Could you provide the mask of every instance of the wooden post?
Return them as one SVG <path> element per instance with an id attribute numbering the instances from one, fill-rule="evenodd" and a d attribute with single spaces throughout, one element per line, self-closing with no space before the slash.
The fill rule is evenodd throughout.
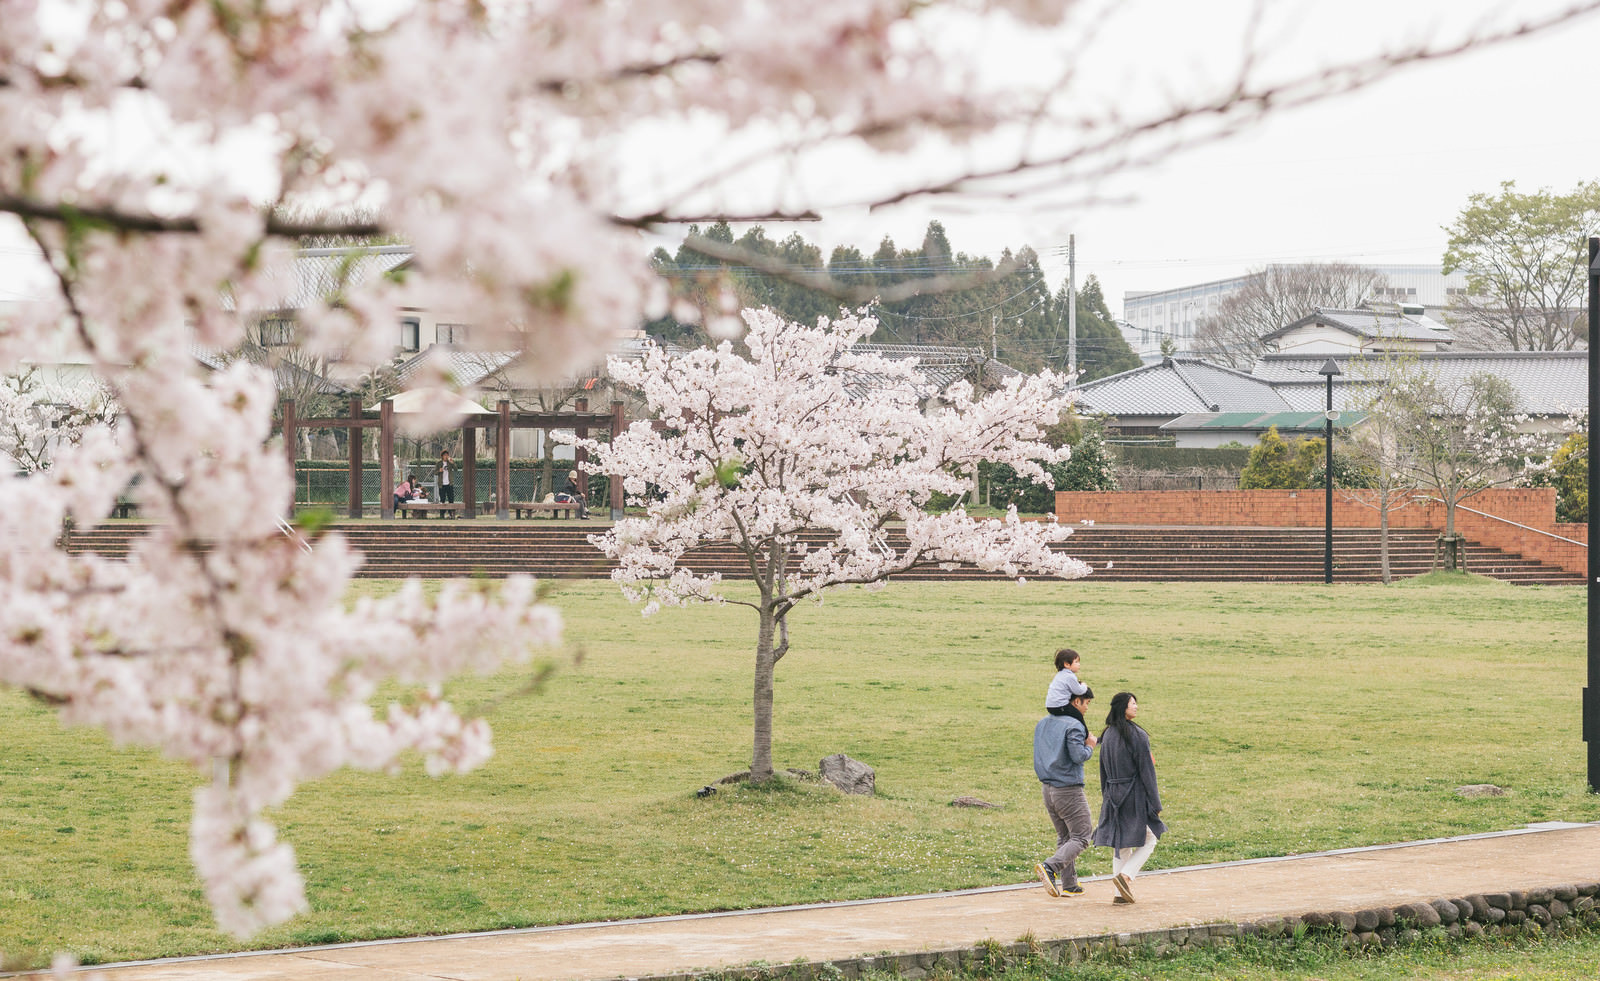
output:
<path id="1" fill-rule="evenodd" d="M 510 490 L 509 483 L 510 443 L 510 401 L 503 399 L 498 402 L 498 414 L 499 422 L 497 430 L 496 449 L 496 502 L 497 518 L 504 520 L 509 518 L 510 512 L 508 507 Z"/>
<path id="2" fill-rule="evenodd" d="M 350 398 L 349 413 L 351 425 L 347 427 L 349 468 L 348 516 L 353 519 L 360 519 L 363 514 L 363 469 L 364 427 L 359 425 L 363 412 L 362 398 L 358 395 Z"/>
<path id="3" fill-rule="evenodd" d="M 475 425 L 466 425 L 463 429 L 462 492 L 464 498 L 463 507 L 464 518 L 473 518 L 477 517 L 476 482 L 477 431 Z"/>
<path id="4" fill-rule="evenodd" d="M 621 520 L 624 515 L 624 501 L 621 475 L 611 474 L 608 481 L 608 489 L 610 516 L 613 521 Z M 617 400 L 612 402 L 611 438 L 614 443 L 625 429 L 624 402 Z"/>
<path id="5" fill-rule="evenodd" d="M 575 485 L 577 493 L 587 502 L 588 498 L 588 486 L 587 474 L 581 465 L 587 461 L 587 451 L 581 447 L 577 447 L 574 454 L 574 469 L 577 474 Z M 588 402 L 586 398 L 577 398 L 574 403 L 576 412 L 582 414 L 588 412 Z M 577 425 L 574 429 L 574 435 L 579 440 L 587 438 L 589 429 L 585 426 Z"/>
<path id="6" fill-rule="evenodd" d="M 288 514 L 292 517 L 295 512 L 295 499 L 298 491 L 296 446 L 297 438 L 296 403 L 293 399 L 281 402 L 282 418 L 282 435 L 293 488 L 288 507 Z"/>
<path id="7" fill-rule="evenodd" d="M 385 398 L 380 405 L 380 438 L 379 442 L 380 468 L 380 515 L 382 519 L 394 519 L 393 485 L 395 476 L 393 463 L 394 441 L 394 414 L 392 398 Z"/>

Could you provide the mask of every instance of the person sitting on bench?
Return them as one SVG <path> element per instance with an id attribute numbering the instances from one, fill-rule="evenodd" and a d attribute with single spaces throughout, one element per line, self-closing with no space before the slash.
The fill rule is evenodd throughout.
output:
<path id="1" fill-rule="evenodd" d="M 576 505 L 578 517 L 583 520 L 587 520 L 589 516 L 584 495 L 580 493 L 578 482 L 578 474 L 575 469 L 568 473 L 562 492 L 557 494 L 555 500 L 559 503 L 572 503 Z"/>

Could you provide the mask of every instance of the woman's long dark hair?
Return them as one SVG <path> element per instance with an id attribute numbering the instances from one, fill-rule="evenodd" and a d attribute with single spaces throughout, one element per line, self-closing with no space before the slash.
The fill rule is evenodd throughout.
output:
<path id="1" fill-rule="evenodd" d="M 1122 691 L 1113 696 L 1106 720 L 1106 729 L 1102 733 L 1102 739 L 1106 730 L 1115 729 L 1123 742 L 1131 744 L 1135 741 L 1134 730 L 1145 732 L 1136 722 L 1127 718 L 1126 713 L 1128 703 L 1137 699 L 1132 692 Z"/>

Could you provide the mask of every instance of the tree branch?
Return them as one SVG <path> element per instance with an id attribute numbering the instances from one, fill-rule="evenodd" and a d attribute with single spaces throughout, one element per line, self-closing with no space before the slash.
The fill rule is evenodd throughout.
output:
<path id="1" fill-rule="evenodd" d="M 118 231 L 152 234 L 198 234 L 201 230 L 198 220 L 192 216 L 162 216 L 147 212 L 137 212 L 108 207 L 77 207 L 67 202 L 46 202 L 24 196 L 0 193 L 0 211 L 14 214 L 21 218 L 66 224 L 87 223 Z M 263 212 L 263 231 L 268 236 L 292 239 L 315 236 L 370 238 L 386 234 L 389 230 L 380 223 L 369 218 L 342 222 L 317 220 L 302 222 L 284 218 L 270 212 Z"/>

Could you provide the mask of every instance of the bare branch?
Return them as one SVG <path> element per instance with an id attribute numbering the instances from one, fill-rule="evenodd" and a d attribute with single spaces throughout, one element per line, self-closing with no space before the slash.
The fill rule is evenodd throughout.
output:
<path id="1" fill-rule="evenodd" d="M 46 202 L 24 196 L 0 193 L 0 211 L 17 215 L 21 218 L 66 224 L 84 222 L 123 232 L 157 234 L 196 234 L 201 231 L 198 220 L 191 216 L 166 217 L 146 212 L 137 212 L 108 207 L 77 207 L 65 202 Z M 390 230 L 378 222 L 369 219 L 296 221 L 271 212 L 263 212 L 263 232 L 269 236 L 293 239 L 314 236 L 368 238 L 384 235 Z"/>
<path id="2" fill-rule="evenodd" d="M 609 220 L 614 224 L 622 227 L 648 230 L 660 225 L 671 224 L 714 224 L 720 222 L 739 223 L 790 222 L 812 222 L 821 220 L 821 215 L 813 209 L 798 212 L 787 212 L 776 210 L 758 214 L 737 215 L 729 214 L 676 215 L 660 211 L 646 215 L 628 216 L 612 216 Z"/>

